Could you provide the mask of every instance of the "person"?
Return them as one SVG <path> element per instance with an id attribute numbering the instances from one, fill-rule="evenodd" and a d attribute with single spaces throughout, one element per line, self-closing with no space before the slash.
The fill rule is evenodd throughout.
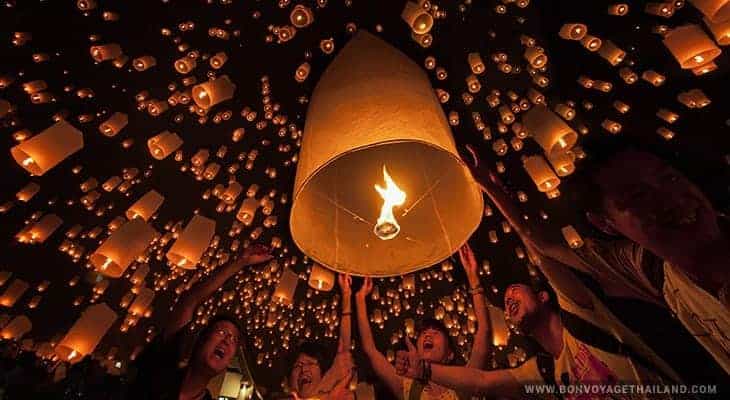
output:
<path id="1" fill-rule="evenodd" d="M 376 347 L 368 318 L 366 298 L 373 291 L 373 282 L 371 278 L 365 278 L 363 285 L 356 295 L 357 319 L 362 349 L 370 361 L 374 372 L 394 396 L 400 400 L 419 399 L 423 400 L 442 399 L 454 400 L 465 396 L 432 382 L 419 382 L 407 377 L 399 376 L 394 367 Z M 484 292 L 479 280 L 477 263 L 473 252 L 467 243 L 459 251 L 459 256 L 464 267 L 472 296 L 477 326 L 472 349 L 467 366 L 473 368 L 484 368 L 490 349 L 489 335 L 490 325 Z M 415 348 L 421 358 L 437 363 L 450 363 L 455 355 L 450 343 L 448 331 L 442 323 L 434 319 L 423 320 L 417 337 Z"/>
<path id="2" fill-rule="evenodd" d="M 300 345 L 296 352 L 288 377 L 288 387 L 295 399 L 346 400 L 354 400 L 354 393 L 349 390 L 350 382 L 354 376 L 354 364 L 352 355 L 350 351 L 351 341 L 351 299 L 351 276 L 339 274 L 338 281 L 342 297 L 341 304 L 342 308 L 337 352 L 331 367 L 326 368 L 325 350 L 314 342 L 305 342 Z"/>
<path id="3" fill-rule="evenodd" d="M 476 152 L 469 148 L 474 160 L 470 166 L 474 177 L 527 244 L 543 257 L 553 259 L 588 274 L 596 280 L 608 296 L 632 298 L 668 307 L 688 330 L 726 372 L 730 373 L 730 316 L 728 311 L 730 284 L 730 237 L 720 227 L 717 213 L 705 195 L 682 174 L 654 155 L 628 146 L 618 145 L 612 148 L 605 146 L 596 155 L 592 166 L 584 169 L 583 175 L 574 178 L 581 187 L 580 202 L 588 221 L 600 231 L 615 238 L 586 237 L 584 246 L 574 251 L 552 239 L 536 225 L 518 217 L 519 213 L 495 174 L 480 164 Z"/>
<path id="4" fill-rule="evenodd" d="M 520 399 L 530 397 L 528 384 L 564 385 L 579 388 L 584 385 L 658 384 L 672 380 L 662 377 L 655 367 L 646 362 L 640 355 L 614 338 L 610 333 L 561 308 L 556 293 L 546 281 L 524 278 L 508 286 L 504 294 L 506 317 L 521 332 L 533 338 L 541 347 L 540 351 L 517 368 L 486 371 L 473 368 L 443 365 L 425 358 L 410 344 L 407 353 L 399 357 L 396 364 L 397 373 L 412 379 L 428 380 L 456 390 L 493 396 Z M 616 398 L 625 399 L 643 397 L 619 394 Z M 573 393 L 565 399 L 589 398 Z"/>
<path id="5" fill-rule="evenodd" d="M 244 249 L 240 257 L 216 270 L 206 279 L 197 283 L 183 295 L 172 311 L 169 321 L 161 333 L 136 360 L 136 380 L 130 389 L 131 397 L 140 400 L 152 399 L 187 400 L 210 399 L 211 396 L 206 387 L 211 379 L 225 370 L 236 353 L 242 334 L 236 318 L 223 314 L 213 317 L 201 331 L 194 342 L 190 359 L 186 366 L 181 368 L 180 363 L 183 358 L 183 343 L 188 327 L 198 306 L 244 267 L 265 262 L 272 258 L 269 248 L 255 244 Z"/>

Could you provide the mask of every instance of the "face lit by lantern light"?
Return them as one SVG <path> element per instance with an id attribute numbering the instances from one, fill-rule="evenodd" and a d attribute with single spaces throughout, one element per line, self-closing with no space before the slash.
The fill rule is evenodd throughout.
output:
<path id="1" fill-rule="evenodd" d="M 375 183 L 374 187 L 383 200 L 383 204 L 376 224 L 374 228 L 374 233 L 382 240 L 389 240 L 395 238 L 398 234 L 400 230 L 400 226 L 396 220 L 393 213 L 393 207 L 404 205 L 406 198 L 406 193 L 401 190 L 395 183 L 388 173 L 386 167 L 383 165 L 383 173 L 386 186 L 384 188 Z"/>

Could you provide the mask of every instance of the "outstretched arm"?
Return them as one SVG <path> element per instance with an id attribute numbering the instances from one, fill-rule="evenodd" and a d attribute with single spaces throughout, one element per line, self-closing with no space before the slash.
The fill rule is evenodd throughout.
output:
<path id="1" fill-rule="evenodd" d="M 338 274 L 338 281 L 342 296 L 342 305 L 340 325 L 340 333 L 338 343 L 338 353 L 349 351 L 351 343 L 351 332 L 352 318 L 351 299 L 352 295 L 351 290 L 351 277 L 347 275 Z"/>
<path id="2" fill-rule="evenodd" d="M 491 324 L 488 315 L 485 294 L 478 275 L 478 265 L 474 254 L 468 243 L 459 249 L 459 253 L 460 259 L 466 273 L 472 299 L 475 314 L 477 322 L 477 330 L 474 337 L 474 341 L 467 367 L 480 369 L 484 368 L 489 354 L 491 350 L 491 341 L 489 340 L 491 328 Z"/>
<path id="3" fill-rule="evenodd" d="M 237 259 L 219 268 L 204 280 L 196 284 L 182 296 L 180 300 L 175 306 L 173 310 L 169 321 L 164 331 L 164 338 L 172 336 L 191 321 L 194 313 L 199 304 L 209 297 L 229 279 L 246 266 L 261 263 L 270 260 L 272 257 L 268 248 L 261 245 L 253 245 L 244 249 L 242 255 Z"/>
<path id="4" fill-rule="evenodd" d="M 538 251 L 541 255 L 552 258 L 579 270 L 585 270 L 582 260 L 565 245 L 550 239 L 550 236 L 537 225 L 520 217 L 520 211 L 505 189 L 502 183 L 496 175 L 480 161 L 475 150 L 467 145 L 467 150 L 472 154 L 472 162 L 467 162 L 474 178 L 481 188 L 485 192 L 523 241 Z"/>
<path id="5" fill-rule="evenodd" d="M 377 350 L 369 323 L 367 310 L 366 297 L 371 293 L 373 286 L 372 278 L 365 278 L 365 281 L 361 289 L 356 293 L 357 318 L 362 348 L 369 359 L 373 369 L 378 376 L 398 399 L 403 400 L 403 383 L 402 378 L 398 376 L 395 369 L 381 353 Z"/>

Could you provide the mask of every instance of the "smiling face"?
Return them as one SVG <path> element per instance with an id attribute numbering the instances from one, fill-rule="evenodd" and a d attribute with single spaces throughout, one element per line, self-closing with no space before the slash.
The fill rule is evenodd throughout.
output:
<path id="1" fill-rule="evenodd" d="M 547 307 L 546 303 L 548 294 L 542 291 L 538 296 L 529 286 L 522 284 L 512 284 L 505 291 L 504 299 L 505 305 L 505 318 L 519 328 L 523 332 L 529 334 L 537 318 L 543 307 Z"/>
<path id="2" fill-rule="evenodd" d="M 201 344 L 196 357 L 196 362 L 200 363 L 208 369 L 217 374 L 224 371 L 230 363 L 236 352 L 239 339 L 239 331 L 235 324 L 229 321 L 222 320 L 216 322 L 210 329 L 209 333 Z"/>
<path id="3" fill-rule="evenodd" d="M 444 363 L 451 357 L 452 353 L 450 348 L 448 339 L 444 332 L 434 328 L 426 328 L 420 332 L 416 344 L 418 353 L 422 359 L 438 363 Z"/>
<path id="4" fill-rule="evenodd" d="M 299 396 L 306 397 L 313 395 L 315 390 L 321 379 L 322 372 L 318 360 L 304 353 L 300 353 L 295 362 L 289 376 L 289 387 L 299 395 Z"/>
<path id="5" fill-rule="evenodd" d="M 675 252 L 687 249 L 687 244 L 708 242 L 720 233 L 714 209 L 702 192 L 683 175 L 661 160 L 648 153 L 634 150 L 620 152 L 610 163 L 599 170 L 595 178 L 603 198 L 603 213 L 607 223 L 618 232 L 663 258 L 669 258 Z"/>

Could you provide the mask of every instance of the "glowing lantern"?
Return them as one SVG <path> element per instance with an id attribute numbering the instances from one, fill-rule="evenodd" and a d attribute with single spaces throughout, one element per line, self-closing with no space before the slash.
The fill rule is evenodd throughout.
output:
<path id="1" fill-rule="evenodd" d="M 125 214 L 128 219 L 140 218 L 147 222 L 163 203 L 165 198 L 155 190 L 150 190 L 130 207 Z"/>
<path id="2" fill-rule="evenodd" d="M 290 226 L 294 242 L 310 257 L 331 269 L 352 274 L 380 276 L 399 275 L 432 265 L 449 256 L 469 237 L 479 224 L 483 205 L 480 193 L 458 155 L 446 119 L 425 73 L 407 57 L 381 40 L 364 31 L 359 31 L 328 67 L 314 91 L 308 111 L 296 178 Z M 392 224 L 380 225 L 379 234 L 373 232 L 385 199 L 372 186 L 388 180 L 382 174 L 385 165 L 392 183 L 405 195 L 404 204 L 391 211 L 402 229 L 398 235 L 387 241 Z M 394 200 L 401 200 L 396 190 L 392 190 Z"/>
<path id="3" fill-rule="evenodd" d="M 17 240 L 22 243 L 31 243 L 29 244 L 43 243 L 63 222 L 61 218 L 54 214 L 50 213 L 45 215 L 37 222 L 29 225 L 16 235 Z"/>
<path id="4" fill-rule="evenodd" d="M 547 192 L 556 188 L 560 184 L 560 180 L 550 168 L 544 158 L 539 155 L 526 157 L 523 162 L 523 166 L 537 187 L 540 192 Z"/>
<path id="5" fill-rule="evenodd" d="M 2 99 L 0 99 L 0 118 L 2 118 L 9 113 L 11 108 L 11 104 L 6 100 Z"/>
<path id="6" fill-rule="evenodd" d="M 19 201 L 26 202 L 30 201 L 40 190 L 40 185 L 34 182 L 30 182 L 16 193 L 16 197 Z"/>
<path id="7" fill-rule="evenodd" d="M 174 67 L 177 72 L 181 74 L 186 74 L 191 72 L 197 65 L 196 59 L 186 56 L 179 59 L 174 62 Z"/>
<path id="8" fill-rule="evenodd" d="M 713 22 L 705 18 L 704 21 L 707 26 L 713 34 L 718 44 L 722 46 L 730 45 L 730 19 L 724 22 Z"/>
<path id="9" fill-rule="evenodd" d="M 586 25 L 578 23 L 569 23 L 562 26 L 559 32 L 559 36 L 564 39 L 569 40 L 582 40 L 586 35 L 588 30 Z"/>
<path id="10" fill-rule="evenodd" d="M 132 62 L 134 69 L 141 72 L 146 70 L 156 65 L 156 59 L 152 56 L 142 56 L 144 57 L 135 58 Z"/>
<path id="11" fill-rule="evenodd" d="M 42 175 L 69 156 L 82 148 L 84 144 L 83 140 L 83 136 L 81 132 L 63 120 L 61 120 L 37 135 L 11 148 L 11 154 L 17 163 L 33 175 Z"/>
<path id="12" fill-rule="evenodd" d="M 691 3 L 706 16 L 709 20 L 717 23 L 730 21 L 730 0 L 690 0 Z"/>
<path id="13" fill-rule="evenodd" d="M 612 65 L 617 65 L 623 61 L 626 55 L 625 51 L 616 46 L 612 41 L 608 40 L 603 42 L 601 46 L 598 50 L 598 54 L 605 59 Z"/>
<path id="14" fill-rule="evenodd" d="M 548 59 L 547 55 L 544 54 L 544 49 L 537 47 L 528 47 L 524 53 L 524 57 L 533 68 L 541 68 L 547 65 Z"/>
<path id="15" fill-rule="evenodd" d="M 129 311 L 132 315 L 137 316 L 144 315 L 149 308 L 153 301 L 155 296 L 154 290 L 144 287 L 138 291 L 138 292 L 133 303 L 130 305 Z"/>
<path id="16" fill-rule="evenodd" d="M 314 264 L 310 273 L 308 283 L 311 288 L 321 291 L 330 291 L 334 287 L 335 277 L 334 273 L 318 264 Z"/>
<path id="17" fill-rule="evenodd" d="M 468 53 L 468 61 L 471 70 L 474 74 L 479 75 L 484 72 L 486 68 L 483 62 L 479 53 L 478 52 Z"/>
<path id="18" fill-rule="evenodd" d="M 407 23 L 413 32 L 419 35 L 423 35 L 427 33 L 432 29 L 434 21 L 432 16 L 428 12 L 421 4 L 411 1 L 407 1 L 401 15 L 402 19 Z"/>
<path id="19" fill-rule="evenodd" d="M 618 16 L 623 16 L 627 14 L 629 10 L 629 5 L 624 3 L 617 3 L 619 4 L 614 4 L 610 5 L 608 9 L 608 13 L 611 15 Z"/>
<path id="20" fill-rule="evenodd" d="M 97 62 L 101 62 L 110 60 L 114 60 L 122 55 L 122 51 L 121 47 L 117 44 L 112 43 L 112 44 L 101 45 L 95 46 L 91 46 L 90 53 L 93 59 Z"/>
<path id="21" fill-rule="evenodd" d="M 170 154 L 179 148 L 184 141 L 175 133 L 166 130 L 148 139 L 147 145 L 151 155 L 157 160 L 161 160 L 165 158 Z"/>
<path id="22" fill-rule="evenodd" d="M 592 52 L 598 51 L 601 47 L 603 43 L 602 42 L 600 38 L 590 35 L 585 35 L 580 41 L 583 46 L 583 47 Z"/>
<path id="23" fill-rule="evenodd" d="M 685 25 L 673 29 L 664 36 L 663 44 L 667 47 L 683 69 L 691 69 L 709 63 L 721 54 L 721 51 L 714 43 L 704 32 L 700 26 L 696 25 Z"/>
<path id="24" fill-rule="evenodd" d="M 578 134 L 560 118 L 551 111 L 545 105 L 537 105 L 524 114 L 522 121 L 525 127 L 538 144 L 542 147 L 549 156 L 562 152 L 571 148 L 577 142 Z"/>
<path id="25" fill-rule="evenodd" d="M 285 268 L 276 287 L 272 296 L 274 300 L 284 305 L 291 305 L 293 301 L 299 279 L 297 274 L 290 270 L 289 268 Z"/>
<path id="26" fill-rule="evenodd" d="M 584 245 L 584 243 L 581 237 L 572 225 L 567 225 L 560 229 L 565 240 L 571 248 L 576 249 Z"/>
<path id="27" fill-rule="evenodd" d="M 14 318 L 6 325 L 0 331 L 0 337 L 5 340 L 19 340 L 27 333 L 32 329 L 32 323 L 28 317 L 24 315 L 19 315 Z"/>
<path id="28" fill-rule="evenodd" d="M 69 361 L 74 364 L 93 351 L 117 318 L 116 313 L 104 303 L 100 303 L 88 307 L 55 348 L 55 353 L 62 360 Z"/>
<path id="29" fill-rule="evenodd" d="M 293 26 L 297 28 L 303 28 L 308 26 L 312 23 L 314 19 L 314 15 L 311 9 L 301 4 L 297 4 L 292 10 L 290 14 L 290 21 Z"/>
<path id="30" fill-rule="evenodd" d="M 167 253 L 167 258 L 174 266 L 186 269 L 194 269 L 205 251 L 208 247 L 215 233 L 216 221 L 199 215 L 195 215 L 190 221 L 183 231 L 179 235 L 176 241 Z"/>
<path id="31" fill-rule="evenodd" d="M 236 88 L 236 85 L 231 82 L 226 74 L 215 79 L 197 85 L 192 88 L 192 95 L 193 99 L 198 106 L 204 109 L 207 109 L 219 103 L 232 98 Z"/>
<path id="32" fill-rule="evenodd" d="M 143 282 L 145 278 L 149 272 L 149 268 L 148 264 L 142 264 L 138 265 L 134 273 L 130 278 L 130 282 L 135 285 L 138 285 Z"/>
<path id="33" fill-rule="evenodd" d="M 28 283 L 20 279 L 15 279 L 5 290 L 0 297 L 0 306 L 11 308 L 17 301 L 25 292 L 29 287 Z"/>
<path id="34" fill-rule="evenodd" d="M 563 177 L 567 176 L 571 174 L 575 171 L 574 158 L 571 152 L 562 152 L 564 153 L 559 153 L 549 156 L 548 159 L 556 173 L 559 177 Z"/>
<path id="35" fill-rule="evenodd" d="M 243 201 L 239 210 L 236 216 L 238 220 L 248 226 L 252 223 L 255 216 L 255 213 L 259 205 L 259 201 L 258 201 L 253 197 L 248 197 Z"/>
<path id="36" fill-rule="evenodd" d="M 506 323 L 504 312 L 498 308 L 488 304 L 487 306 L 492 328 L 492 340 L 494 346 L 506 346 L 509 339 L 509 330 Z"/>
<path id="37" fill-rule="evenodd" d="M 158 233 L 141 218 L 134 218 L 117 229 L 90 257 L 90 261 L 97 271 L 109 277 L 117 278 L 121 276 L 135 258 L 145 251 L 157 234 Z"/>
<path id="38" fill-rule="evenodd" d="M 215 54 L 215 55 L 211 57 L 209 62 L 212 68 L 217 69 L 219 69 L 227 62 L 228 58 L 227 54 L 224 52 L 220 52 Z"/>

